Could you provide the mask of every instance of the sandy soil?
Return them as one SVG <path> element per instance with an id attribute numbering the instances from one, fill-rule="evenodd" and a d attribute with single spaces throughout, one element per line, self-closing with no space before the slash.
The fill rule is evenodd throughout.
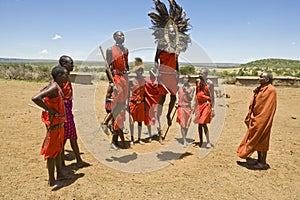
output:
<path id="1" fill-rule="evenodd" d="M 0 89 L 2 93 L 0 97 L 0 135 L 1 139 L 0 162 L 1 166 L 0 175 L 0 199 L 201 199 L 300 199 L 300 107 L 300 88 L 277 88 L 278 96 L 278 105 L 271 136 L 270 149 L 267 160 L 271 168 L 265 171 L 257 171 L 249 170 L 236 164 L 239 159 L 236 155 L 236 149 L 246 130 L 243 122 L 252 93 L 253 87 L 224 86 L 231 98 L 227 99 L 227 107 L 225 123 L 220 137 L 214 149 L 205 158 L 199 158 L 199 149 L 191 145 L 184 155 L 165 168 L 149 173 L 126 173 L 109 167 L 98 161 L 85 147 L 79 138 L 79 144 L 83 159 L 93 165 L 88 167 L 79 169 L 74 165 L 75 161 L 69 143 L 65 144 L 68 156 L 67 167 L 73 178 L 62 182 L 61 186 L 48 187 L 47 182 L 47 174 L 46 163 L 39 153 L 45 133 L 45 129 L 40 119 L 40 112 L 27 106 L 31 101 L 31 97 L 41 89 L 47 83 L 38 83 L 0 80 Z M 103 95 L 106 88 L 106 83 L 100 83 L 101 90 Z M 100 120 L 104 114 L 104 110 L 96 112 Z M 151 149 L 151 144 L 146 144 L 145 149 Z M 153 148 L 156 148 L 157 143 L 153 143 Z M 136 147 L 137 150 L 142 147 Z"/>

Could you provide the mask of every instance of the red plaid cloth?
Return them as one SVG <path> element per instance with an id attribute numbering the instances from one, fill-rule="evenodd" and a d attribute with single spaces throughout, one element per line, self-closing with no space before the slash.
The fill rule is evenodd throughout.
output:
<path id="1" fill-rule="evenodd" d="M 74 119 L 72 111 L 72 100 L 67 100 L 69 99 L 65 100 L 64 100 L 66 116 L 66 120 L 64 124 L 64 143 L 65 143 L 67 139 L 77 139 L 76 129 L 74 121 Z"/>

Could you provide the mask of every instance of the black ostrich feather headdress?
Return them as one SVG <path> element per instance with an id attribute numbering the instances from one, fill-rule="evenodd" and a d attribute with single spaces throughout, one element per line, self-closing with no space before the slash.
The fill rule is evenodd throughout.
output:
<path id="1" fill-rule="evenodd" d="M 164 3 L 159 0 L 154 0 L 155 6 L 153 9 L 157 12 L 151 12 L 147 14 L 151 19 L 152 25 L 153 26 L 149 28 L 155 32 L 151 33 L 155 36 L 155 42 L 158 43 L 158 48 L 165 51 L 172 52 L 178 54 L 182 52 L 186 51 L 188 45 L 191 41 L 189 36 L 187 33 L 190 29 L 189 18 L 186 18 L 186 14 L 180 5 L 177 4 L 175 0 L 169 0 L 169 9 L 168 11 Z"/>

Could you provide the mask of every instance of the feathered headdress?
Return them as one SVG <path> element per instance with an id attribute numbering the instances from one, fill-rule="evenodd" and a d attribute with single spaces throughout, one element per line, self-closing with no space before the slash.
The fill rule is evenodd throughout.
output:
<path id="1" fill-rule="evenodd" d="M 169 0 L 169 12 L 164 4 L 159 0 L 154 0 L 155 6 L 153 9 L 158 13 L 152 12 L 148 13 L 148 15 L 151 19 L 153 26 L 150 28 L 155 32 L 151 33 L 155 36 L 156 43 L 158 43 L 158 48 L 165 51 L 174 53 L 178 54 L 182 52 L 186 51 L 188 45 L 191 41 L 189 36 L 187 32 L 190 28 L 189 18 L 186 18 L 186 14 L 184 10 L 177 4 L 175 0 Z"/>

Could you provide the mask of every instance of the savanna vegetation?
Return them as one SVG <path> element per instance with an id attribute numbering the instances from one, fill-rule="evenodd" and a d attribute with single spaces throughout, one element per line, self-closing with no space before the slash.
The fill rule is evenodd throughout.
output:
<path id="1" fill-rule="evenodd" d="M 200 68 L 204 67 L 208 67 L 210 70 L 209 75 L 218 76 L 229 81 L 224 81 L 229 83 L 234 82 L 235 76 L 257 76 L 263 71 L 272 72 L 274 76 L 283 76 L 296 77 L 300 78 L 300 60 L 272 59 L 264 59 L 251 62 L 237 66 L 216 67 L 208 66 L 186 65 L 180 66 L 180 74 L 185 75 L 185 74 L 196 75 L 199 73 Z M 51 80 L 51 70 L 53 66 L 57 65 L 57 61 L 38 61 L 34 62 L 18 61 L 13 62 L 0 62 L 0 78 L 5 79 L 23 80 L 36 81 L 47 81 Z M 105 64 L 102 62 L 83 62 L 79 61 L 75 63 L 75 72 L 86 72 L 98 74 L 101 74 L 102 79 L 105 79 Z M 144 62 L 145 71 L 149 71 L 150 68 L 154 66 L 152 62 Z M 133 63 L 129 63 L 130 69 L 134 68 L 133 67 Z"/>

